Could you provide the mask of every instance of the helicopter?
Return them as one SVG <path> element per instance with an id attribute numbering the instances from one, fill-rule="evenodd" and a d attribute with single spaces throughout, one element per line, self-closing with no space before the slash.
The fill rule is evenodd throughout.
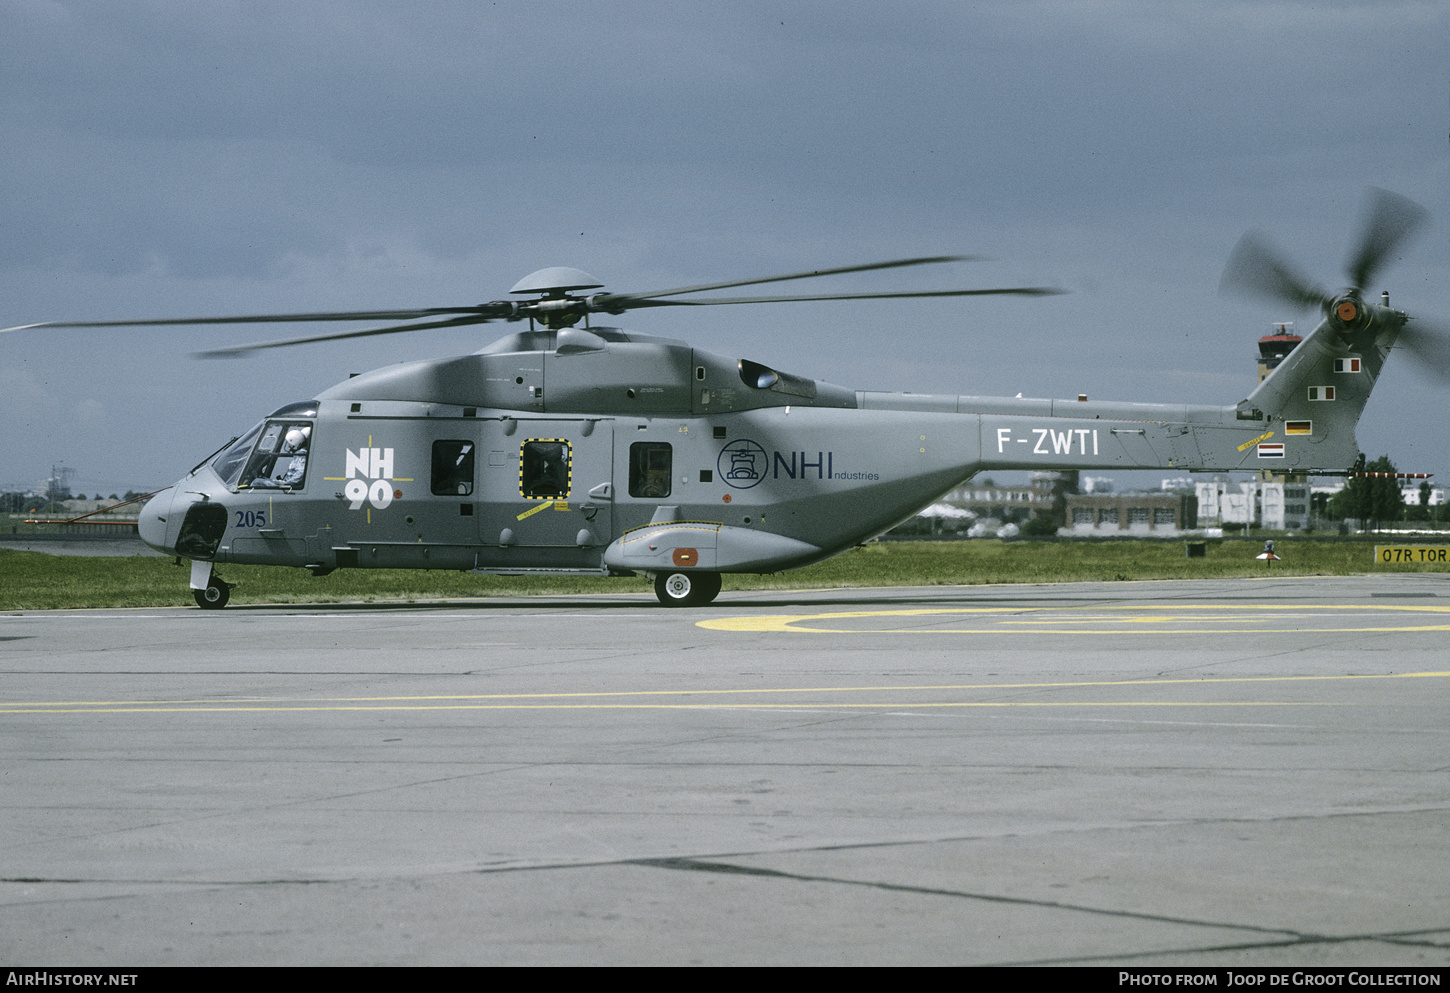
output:
<path id="1" fill-rule="evenodd" d="M 700 606 L 715 600 L 725 573 L 773 573 L 823 560 L 893 528 L 981 470 L 1262 470 L 1346 475 L 1363 463 L 1353 431 L 1391 347 L 1398 341 L 1443 370 L 1444 334 L 1364 295 L 1381 266 L 1426 217 L 1422 208 L 1397 194 L 1372 190 L 1366 226 L 1348 262 L 1349 288 L 1327 292 L 1300 275 L 1257 235 L 1245 236 L 1232 254 L 1221 285 L 1325 313 L 1322 322 L 1243 400 L 1223 406 L 871 392 L 846 388 L 676 340 L 593 323 L 590 317 L 658 307 L 992 295 L 1040 296 L 1061 291 L 1046 287 L 735 297 L 694 295 L 744 286 L 963 260 L 969 256 L 933 256 L 637 293 L 612 293 L 586 272 L 562 266 L 538 270 L 512 286 L 509 300 L 452 308 L 34 324 L 24 329 L 285 322 L 385 322 L 382 326 L 242 345 L 198 355 L 224 357 L 307 343 L 503 321 L 529 324 L 472 354 L 385 366 L 276 409 L 144 505 L 138 534 L 152 549 L 192 561 L 190 587 L 200 608 L 224 608 L 233 588 L 216 570 L 229 562 L 301 567 L 317 575 L 357 568 L 432 569 L 510 575 L 565 573 L 649 577 L 664 606 Z"/>

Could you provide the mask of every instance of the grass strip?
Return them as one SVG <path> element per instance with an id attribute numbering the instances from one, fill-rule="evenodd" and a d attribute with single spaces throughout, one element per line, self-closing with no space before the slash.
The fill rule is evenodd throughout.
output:
<path id="1" fill-rule="evenodd" d="M 1373 543 L 1280 539 L 1275 547 L 1283 560 L 1268 565 L 1254 558 L 1264 546 L 1257 540 L 1209 542 L 1205 558 L 1188 559 L 1182 541 L 977 541 L 872 543 L 806 568 L 767 576 L 725 575 L 724 590 L 883 586 L 957 585 L 1342 575 L 1379 571 L 1442 572 L 1444 565 L 1416 564 L 1378 570 L 1373 561 Z M 344 569 L 320 578 L 300 569 L 264 566 L 223 565 L 221 575 L 238 586 L 232 593 L 232 603 L 323 603 L 638 592 L 642 598 L 652 597 L 651 586 L 644 578 L 613 579 L 589 577 L 497 577 L 450 571 Z M 70 556 L 0 549 L 0 610 L 61 609 L 192 605 L 188 563 L 179 568 L 169 559 L 152 556 Z"/>

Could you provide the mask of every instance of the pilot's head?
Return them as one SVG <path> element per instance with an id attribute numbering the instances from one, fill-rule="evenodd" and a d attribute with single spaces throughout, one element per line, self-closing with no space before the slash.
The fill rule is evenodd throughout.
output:
<path id="1" fill-rule="evenodd" d="M 303 427 L 293 427 L 286 432 L 281 452 L 286 453 L 295 453 L 305 448 L 308 436 L 308 432 Z"/>

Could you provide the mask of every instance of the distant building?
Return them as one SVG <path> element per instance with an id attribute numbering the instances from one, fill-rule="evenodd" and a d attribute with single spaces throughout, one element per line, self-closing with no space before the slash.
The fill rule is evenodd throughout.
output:
<path id="1" fill-rule="evenodd" d="M 1261 522 L 1264 527 L 1279 530 L 1302 529 L 1307 526 L 1311 517 L 1310 488 L 1306 477 L 1299 474 L 1283 476 L 1283 482 L 1264 482 L 1261 487 Z"/>
<path id="2" fill-rule="evenodd" d="M 977 517 L 1007 520 L 1026 518 L 1035 509 L 1040 510 L 1045 505 L 1030 484 L 1010 486 L 998 486 L 989 482 L 981 484 L 969 482 L 951 491 L 942 498 L 942 502 L 970 511 Z M 1051 507 L 1048 499 L 1046 506 Z"/>
<path id="3" fill-rule="evenodd" d="M 1235 482 L 1219 476 L 1210 481 L 1198 482 L 1195 487 L 1200 517 L 1205 524 L 1238 524 L 1253 525 L 1276 530 L 1292 530 L 1306 528 L 1312 515 L 1311 492 L 1320 490 L 1301 478 L 1286 477 L 1282 480 L 1268 481 L 1260 479 Z"/>
<path id="4" fill-rule="evenodd" d="M 1069 525 L 1075 534 L 1110 531 L 1166 532 L 1190 530 L 1198 527 L 1198 500 L 1193 494 L 1174 492 L 1152 492 L 1148 493 L 1099 493 L 1066 495 L 1065 502 Z"/>
<path id="5" fill-rule="evenodd" d="M 1411 480 L 1401 487 L 1401 495 L 1406 506 L 1420 506 L 1421 502 L 1420 482 Z M 1439 506 L 1447 503 L 1447 489 L 1443 487 L 1431 487 L 1429 490 L 1427 506 Z"/>
<path id="6" fill-rule="evenodd" d="M 1025 520 L 1030 517 L 1048 516 L 1061 528 L 1066 518 L 1063 497 L 1077 490 L 1078 472 L 1033 472 L 1029 484 L 1003 487 L 986 482 L 980 484 L 969 482 L 951 491 L 942 499 L 943 503 L 961 508 L 979 518 L 1012 522 Z"/>
<path id="7" fill-rule="evenodd" d="M 1113 493 L 1111 480 L 1104 477 L 1093 477 L 1094 492 L 1077 494 L 1078 474 L 1070 472 L 1039 472 L 1033 474 L 1029 485 L 1007 487 L 968 483 L 948 493 L 941 501 L 976 516 L 980 528 L 985 520 L 1022 521 L 1030 517 L 1050 517 L 1059 528 L 1067 528 L 1076 533 L 1113 533 L 1126 532 L 1165 533 L 1195 529 L 1197 525 L 1197 500 L 1193 494 L 1186 492 Z"/>

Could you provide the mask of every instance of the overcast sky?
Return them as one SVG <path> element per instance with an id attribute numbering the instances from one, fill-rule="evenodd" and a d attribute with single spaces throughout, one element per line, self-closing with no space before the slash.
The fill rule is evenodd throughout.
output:
<path id="1" fill-rule="evenodd" d="M 1381 277 L 1395 307 L 1450 321 L 1450 7 L 1441 0 L 1352 2 L 753 2 L 271 2 L 0 0 L 0 327 L 39 321 L 457 305 L 499 299 L 523 275 L 551 264 L 580 267 L 621 292 L 929 254 L 987 253 L 993 260 L 793 284 L 798 293 L 1053 284 L 1073 294 L 1049 299 L 807 304 L 630 313 L 618 323 L 857 389 L 1232 404 L 1252 387 L 1256 339 L 1276 320 L 1314 318 L 1216 292 L 1224 261 L 1244 230 L 1260 227 L 1319 282 L 1338 287 L 1367 186 L 1390 188 L 1427 206 L 1435 222 Z M 74 469 L 77 492 L 159 488 L 282 403 L 310 397 L 350 374 L 401 360 L 472 352 L 510 329 L 498 325 L 308 346 L 226 362 L 190 359 L 188 352 L 279 336 L 276 327 L 30 331 L 0 335 L 0 489 L 33 487 L 58 462 Z M 1450 482 L 1446 388 L 1394 355 L 1358 431 L 1362 449 Z"/>

